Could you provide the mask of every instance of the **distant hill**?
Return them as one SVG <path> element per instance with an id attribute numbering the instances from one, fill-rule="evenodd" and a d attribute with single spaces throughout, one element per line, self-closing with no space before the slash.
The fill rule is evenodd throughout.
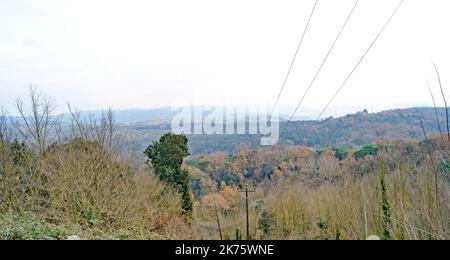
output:
<path id="1" fill-rule="evenodd" d="M 423 139 L 423 135 L 419 119 L 421 115 L 427 133 L 439 133 L 434 108 L 410 108 L 408 109 L 399 109 L 370 114 L 366 112 L 361 112 L 338 118 L 329 118 L 319 121 L 299 121 L 288 124 L 282 138 L 284 143 L 292 142 L 293 144 L 311 147 L 321 147 L 338 146 L 342 147 L 359 146 L 379 141 L 397 139 Z M 438 109 L 438 114 L 442 128 L 446 127 L 444 109 Z"/>
<path id="2" fill-rule="evenodd" d="M 144 109 L 140 108 L 121 110 L 113 110 L 115 117 L 115 121 L 119 124 L 148 124 L 146 123 L 154 124 L 154 121 L 164 121 L 171 120 L 178 112 L 176 108 L 168 107 L 163 107 L 159 108 L 154 108 Z M 344 107 L 337 106 L 329 108 L 328 114 L 338 117 L 344 115 L 351 113 L 354 111 L 362 110 L 362 108 L 354 107 Z M 314 118 L 314 116 L 320 113 L 320 109 L 303 108 L 294 118 L 294 120 L 310 120 Z M 296 108 L 287 106 L 282 106 L 280 109 L 280 118 L 289 118 L 292 112 Z M 101 110 L 94 110 L 92 111 L 84 111 L 80 114 L 87 116 L 93 115 L 97 117 L 101 115 L 103 111 Z M 70 121 L 71 117 L 70 113 L 65 113 L 59 116 L 65 121 Z M 241 108 L 248 109 L 248 106 L 238 106 Z M 201 106 L 195 106 L 196 109 L 201 109 Z"/>
<path id="3" fill-rule="evenodd" d="M 282 122 L 280 127 L 283 131 L 280 140 L 279 145 L 297 145 L 316 148 L 336 147 L 345 148 L 362 146 L 380 141 L 404 139 L 415 140 L 423 139 L 423 135 L 418 118 L 420 114 L 428 134 L 439 132 L 435 118 L 434 108 L 411 108 L 392 110 L 376 113 L 361 112 L 337 118 L 329 118 L 318 121 L 295 121 L 290 123 Z M 191 154 L 198 154 L 213 153 L 218 151 L 235 152 L 243 148 L 255 148 L 259 146 L 261 136 L 253 135 L 188 135 Z M 170 131 L 170 125 L 167 120 L 160 123 L 152 121 L 144 123 L 135 124 L 120 127 L 121 131 L 129 137 L 129 142 L 135 148 L 143 150 L 147 145 L 156 140 L 163 134 Z M 445 109 L 439 108 L 438 112 L 442 129 L 446 128 L 445 115 Z"/>
<path id="4" fill-rule="evenodd" d="M 147 109 L 138 109 L 118 110 L 114 110 L 114 118 L 117 123 L 122 124 L 128 124 L 148 122 L 148 121 L 169 120 L 175 116 L 179 112 L 173 111 L 168 107 L 161 107 L 163 108 Z M 80 114 L 87 116 L 88 115 L 94 115 L 96 118 L 102 114 L 102 111 L 85 111 Z M 71 119 L 71 115 L 66 113 L 61 115 L 63 121 L 68 121 Z"/>

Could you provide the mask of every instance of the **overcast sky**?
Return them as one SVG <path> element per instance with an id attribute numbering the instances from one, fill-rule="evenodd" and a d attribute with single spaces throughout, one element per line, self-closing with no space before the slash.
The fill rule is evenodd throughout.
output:
<path id="1" fill-rule="evenodd" d="M 315 0 L 158 0 L 0 0 L 0 104 L 10 110 L 16 98 L 25 94 L 30 83 L 54 98 L 62 111 L 67 101 L 85 110 L 101 109 L 110 106 L 116 109 L 137 108 L 151 108 L 179 104 L 209 105 L 226 103 L 243 104 L 274 103 L 313 4 Z M 450 96 L 450 14 L 450 0 L 405 0 L 404 5 L 380 39 L 332 105 L 384 109 L 431 103 L 424 78 L 429 77 L 436 95 L 439 87 L 430 60 L 438 64 L 446 91 Z M 366 49 L 399 2 L 392 0 L 361 0 L 342 37 L 304 103 L 304 107 L 320 109 L 324 106 Z M 282 106 L 295 106 L 324 57 L 355 2 L 354 0 L 320 0 L 281 101 Z"/>

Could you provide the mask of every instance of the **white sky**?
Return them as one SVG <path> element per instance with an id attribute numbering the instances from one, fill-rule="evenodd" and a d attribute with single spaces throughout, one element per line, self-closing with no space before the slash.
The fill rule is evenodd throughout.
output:
<path id="1" fill-rule="evenodd" d="M 16 98 L 25 95 L 29 84 L 35 84 L 44 92 L 53 97 L 62 111 L 67 101 L 85 110 L 99 109 L 111 106 L 116 109 L 157 107 L 178 104 L 210 105 L 227 103 L 240 104 L 274 103 L 314 1 L 310 0 L 158 0 L 0 0 L 0 104 L 10 110 Z M 429 77 L 436 95 L 439 93 L 430 60 L 434 60 L 439 67 L 444 85 L 450 96 L 450 14 L 450 0 L 405 0 L 404 4 L 388 28 L 332 105 L 383 109 L 431 103 L 424 78 Z M 393 0 L 361 0 L 342 37 L 304 103 L 304 107 L 319 109 L 324 106 L 363 53 L 398 3 Z M 281 101 L 282 106 L 295 106 L 317 69 L 354 3 L 354 0 L 320 0 L 316 12 Z"/>

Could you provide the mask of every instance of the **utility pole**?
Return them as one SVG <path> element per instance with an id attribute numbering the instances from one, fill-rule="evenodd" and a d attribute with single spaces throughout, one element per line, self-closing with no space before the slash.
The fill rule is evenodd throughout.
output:
<path id="1" fill-rule="evenodd" d="M 222 230 L 221 227 L 219 215 L 217 207 L 217 205 L 214 205 L 216 215 L 218 226 L 219 231 L 220 235 L 220 240 L 223 240 Z"/>
<path id="2" fill-rule="evenodd" d="M 246 183 L 244 191 L 238 188 L 238 191 L 241 192 L 245 193 L 246 201 L 246 236 L 247 240 L 251 240 L 250 239 L 249 233 L 250 235 L 249 228 L 249 193 L 251 193 L 256 192 L 256 188 L 254 188 L 251 190 L 249 189 L 249 185 L 247 184 Z"/>

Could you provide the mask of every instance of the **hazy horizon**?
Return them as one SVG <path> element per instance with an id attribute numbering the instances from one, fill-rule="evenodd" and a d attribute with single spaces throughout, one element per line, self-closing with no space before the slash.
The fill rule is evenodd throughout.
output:
<path id="1" fill-rule="evenodd" d="M 176 114 L 180 112 L 181 107 L 176 107 L 164 106 L 166 107 L 148 108 L 139 108 L 119 109 L 113 110 L 115 121 L 121 124 L 132 124 L 146 122 L 155 122 L 161 120 L 171 120 Z M 427 108 L 432 108 L 431 106 L 418 104 L 412 104 L 410 105 L 400 105 L 397 107 L 383 109 L 379 108 L 355 107 L 335 106 L 331 106 L 328 111 L 328 117 L 340 118 L 350 114 L 355 114 L 364 110 L 366 110 L 370 113 L 381 113 L 387 111 L 398 109 Z M 304 108 L 301 112 L 292 119 L 293 121 L 312 120 L 317 120 L 316 116 L 321 111 L 318 109 Z M 105 109 L 89 110 L 76 110 L 87 116 L 90 115 L 99 116 L 109 108 L 103 108 Z M 294 108 L 292 107 L 285 107 L 280 110 L 279 114 L 281 120 L 287 120 Z M 64 111 L 61 113 L 54 113 L 55 116 L 60 116 L 62 121 L 71 121 L 70 111 Z M 238 106 L 226 107 L 226 109 L 244 108 L 250 114 L 256 107 L 241 105 L 243 106 Z M 204 107 L 204 111 L 207 115 L 213 107 L 208 106 Z M 19 115 L 13 112 L 5 111 L 9 115 L 13 117 L 18 117 Z M 270 108 L 270 104 L 266 106 L 262 106 L 259 108 Z M 191 106 L 194 108 L 203 108 L 200 106 Z M 218 109 L 222 106 L 215 106 L 214 108 Z M 438 109 L 445 109 L 442 107 L 438 107 Z"/>
<path id="2" fill-rule="evenodd" d="M 314 1 L 230 1 L 224 2 L 200 0 L 188 1 L 175 0 L 161 1 L 13 0 L 3 0 L 0 6 L 0 104 L 12 112 L 15 99 L 26 96 L 30 83 L 53 98 L 58 107 L 57 113 L 67 112 L 66 102 L 87 112 L 111 107 L 116 110 L 186 105 L 251 104 L 273 104 L 283 81 Z M 432 105 L 425 79 L 429 79 L 436 97 L 440 94 L 431 59 L 436 63 L 440 71 L 446 94 L 450 94 L 450 88 L 446 88 L 450 63 L 450 39 L 445 32 L 450 19 L 446 12 L 450 3 L 443 0 L 407 0 L 391 23 L 343 90 L 332 103 L 332 107 L 354 107 L 377 111 L 419 105 Z M 398 3 L 390 0 L 376 1 L 361 0 L 317 81 L 296 116 L 300 117 L 324 106 L 375 36 Z M 340 1 L 320 0 L 280 102 L 283 107 L 295 107 L 349 12 L 355 2 L 351 0 Z M 325 113 L 324 118 L 334 113 L 331 109 Z M 443 103 L 437 98 L 439 107 Z"/>

